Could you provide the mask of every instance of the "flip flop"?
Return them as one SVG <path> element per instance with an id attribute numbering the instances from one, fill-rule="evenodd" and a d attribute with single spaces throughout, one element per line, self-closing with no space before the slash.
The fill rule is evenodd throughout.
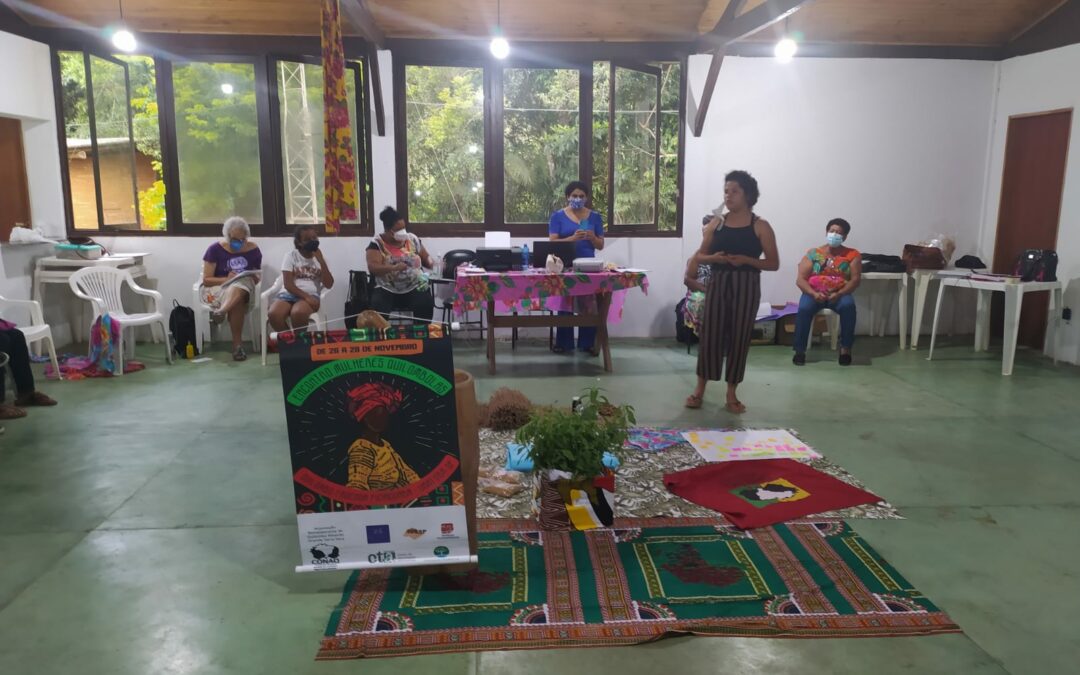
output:
<path id="1" fill-rule="evenodd" d="M 739 401 L 731 402 L 730 401 L 725 404 L 725 409 L 729 412 L 733 414 L 738 415 L 746 412 L 746 406 Z"/>
<path id="2" fill-rule="evenodd" d="M 700 409 L 703 405 L 703 396 L 699 396 L 692 393 L 685 401 L 685 407 L 691 409 Z"/>
<path id="3" fill-rule="evenodd" d="M 5 404 L 0 404 L 0 420 L 6 420 L 23 418 L 27 416 L 27 412 L 18 407 Z"/>

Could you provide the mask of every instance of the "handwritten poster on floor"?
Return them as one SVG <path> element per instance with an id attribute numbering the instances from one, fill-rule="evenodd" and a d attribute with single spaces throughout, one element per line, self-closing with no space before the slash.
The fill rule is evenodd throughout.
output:
<path id="1" fill-rule="evenodd" d="M 461 563 L 470 560 L 456 422 L 451 341 L 440 325 L 374 330 L 284 333 L 279 335 L 279 351 L 293 473 L 294 504 L 296 508 L 302 560 L 296 571 L 312 571 Z"/>
<path id="2" fill-rule="evenodd" d="M 785 458 L 796 459 L 821 457 L 821 455 L 784 429 L 758 429 L 756 430 L 695 430 L 684 432 L 683 436 L 707 462 L 714 462 Z"/>

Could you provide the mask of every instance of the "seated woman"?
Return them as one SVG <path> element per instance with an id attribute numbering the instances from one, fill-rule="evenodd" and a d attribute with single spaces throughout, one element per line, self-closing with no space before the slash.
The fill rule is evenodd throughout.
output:
<path id="1" fill-rule="evenodd" d="M 588 186 L 580 181 L 573 181 L 564 188 L 568 206 L 553 213 L 549 221 L 549 240 L 554 241 L 576 241 L 576 258 L 595 258 L 596 251 L 604 249 L 604 228 L 601 215 L 587 206 L 589 198 Z M 594 356 L 600 354 L 595 345 L 596 327 L 580 327 L 578 331 L 577 348 Z M 574 348 L 574 329 L 570 327 L 561 327 L 556 330 L 555 343 L 553 349 L 556 353 L 572 352 Z M 578 305 L 591 304 L 581 309 L 594 311 L 595 298 L 590 296 L 575 299 Z"/>
<path id="2" fill-rule="evenodd" d="M 281 266 L 284 290 L 278 294 L 268 312 L 269 322 L 276 332 L 288 330 L 288 319 L 295 330 L 305 328 L 312 313 L 319 311 L 321 293 L 324 288 L 333 288 L 334 281 L 319 246 L 318 232 L 313 225 L 299 225 L 294 232 L 294 249 L 286 254 Z"/>
<path id="3" fill-rule="evenodd" d="M 16 393 L 13 406 L 5 403 L 5 386 L 6 376 L 5 369 L 0 366 L 0 421 L 25 417 L 27 414 L 24 408 L 34 406 L 54 406 L 57 402 L 36 389 L 31 366 L 31 359 L 24 334 L 15 327 L 15 325 L 0 319 L 0 353 L 8 355 L 8 362 L 15 385 Z M 0 356 L 0 364 L 4 361 Z"/>
<path id="4" fill-rule="evenodd" d="M 371 308 L 380 314 L 387 315 L 397 310 L 411 311 L 415 319 L 431 321 L 434 310 L 433 298 L 424 268 L 431 269 L 433 261 L 417 236 L 406 231 L 405 221 L 392 207 L 388 206 L 379 214 L 385 231 L 374 238 L 367 248 L 366 255 L 368 271 L 374 277 L 376 286 L 371 297 Z"/>
<path id="5" fill-rule="evenodd" d="M 852 229 L 848 221 L 838 218 L 829 221 L 827 227 L 826 245 L 810 250 L 800 263 L 798 272 L 797 285 L 803 294 L 800 300 L 795 330 L 793 363 L 798 366 L 806 365 L 805 353 L 814 317 L 822 309 L 829 309 L 839 314 L 841 325 L 839 365 L 846 366 L 852 363 L 851 350 L 854 342 L 856 319 L 856 306 L 852 294 L 861 282 L 861 256 L 859 252 L 843 245 Z"/>
<path id="6" fill-rule="evenodd" d="M 204 298 L 213 308 L 211 312 L 211 321 L 217 323 L 227 319 L 231 330 L 232 339 L 233 361 L 244 361 L 247 357 L 241 343 L 244 318 L 261 279 L 259 274 L 262 264 L 262 253 L 258 246 L 250 240 L 250 229 L 245 219 L 234 216 L 226 220 L 223 227 L 223 240 L 211 244 L 204 255 L 203 285 L 205 293 Z M 220 287 L 220 293 L 213 292 L 214 287 Z"/>
<path id="7" fill-rule="evenodd" d="M 700 337 L 700 332 L 703 315 L 706 288 L 711 274 L 711 267 L 707 264 L 700 263 L 696 252 L 688 259 L 686 270 L 684 274 L 684 284 L 688 289 L 685 298 L 683 314 L 684 325 L 692 331 L 694 335 Z M 703 226 L 707 226 L 713 216 L 709 214 L 703 218 Z"/>

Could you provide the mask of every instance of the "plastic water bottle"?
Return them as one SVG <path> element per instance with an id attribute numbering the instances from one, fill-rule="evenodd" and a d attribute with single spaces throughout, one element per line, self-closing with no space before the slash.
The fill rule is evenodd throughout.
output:
<path id="1" fill-rule="evenodd" d="M 522 269 L 527 271 L 530 267 L 529 262 L 530 252 L 529 248 L 527 244 L 525 244 L 522 249 Z"/>

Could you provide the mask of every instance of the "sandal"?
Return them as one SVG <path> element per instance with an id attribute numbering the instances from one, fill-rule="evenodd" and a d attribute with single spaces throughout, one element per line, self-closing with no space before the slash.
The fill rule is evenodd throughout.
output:
<path id="1" fill-rule="evenodd" d="M 247 360 L 247 356 L 242 346 L 238 346 L 233 353 L 232 357 L 234 361 L 241 362 Z"/>
<path id="2" fill-rule="evenodd" d="M 16 407 L 27 407 L 40 406 L 44 407 L 57 405 L 57 402 L 41 392 L 37 391 L 33 391 L 25 395 L 16 397 L 14 402 Z"/>
<path id="3" fill-rule="evenodd" d="M 19 419 L 27 416 L 27 412 L 20 408 L 12 405 L 0 404 L 0 419 L 8 420 L 9 419 Z"/>
<path id="4" fill-rule="evenodd" d="M 685 407 L 691 409 L 700 409 L 703 405 L 703 397 L 695 394 L 691 394 L 685 401 Z"/>
<path id="5" fill-rule="evenodd" d="M 735 400 L 737 401 L 728 401 L 725 405 L 725 409 L 729 412 L 736 415 L 742 414 L 746 412 L 746 407 L 742 402 Z"/>

